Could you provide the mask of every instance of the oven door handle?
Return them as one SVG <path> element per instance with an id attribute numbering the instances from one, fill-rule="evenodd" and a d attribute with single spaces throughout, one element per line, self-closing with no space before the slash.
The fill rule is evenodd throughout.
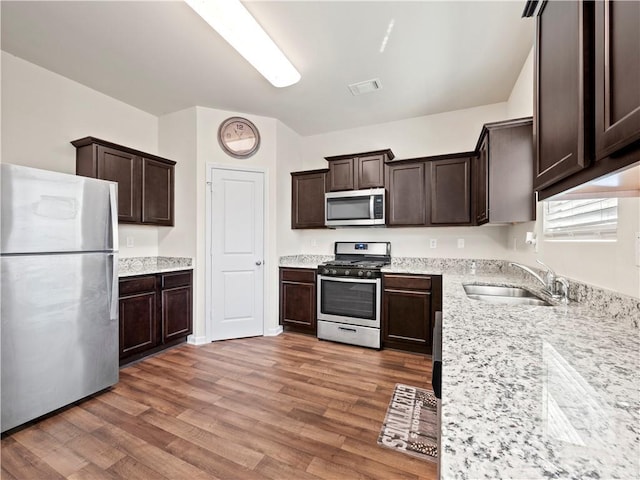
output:
<path id="1" fill-rule="evenodd" d="M 317 275 L 318 281 L 325 280 L 331 280 L 340 282 L 351 283 L 376 283 L 380 281 L 380 278 L 358 278 L 338 277 L 334 277 L 321 275 Z"/>

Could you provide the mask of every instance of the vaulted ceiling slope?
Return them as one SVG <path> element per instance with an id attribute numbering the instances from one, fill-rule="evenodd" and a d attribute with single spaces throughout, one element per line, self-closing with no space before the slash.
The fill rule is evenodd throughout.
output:
<path id="1" fill-rule="evenodd" d="M 1 47 L 6 51 L 157 116 L 197 105 L 278 118 L 303 136 L 506 101 L 533 42 L 533 20 L 520 18 L 524 2 L 390 1 L 260 1 L 244 3 L 302 74 L 300 83 L 281 89 L 274 88 L 182 1 L 1 1 Z M 374 78 L 379 79 L 383 89 L 359 96 L 351 95 L 348 84 Z M 380 47 L 389 31 L 384 52 Z"/>

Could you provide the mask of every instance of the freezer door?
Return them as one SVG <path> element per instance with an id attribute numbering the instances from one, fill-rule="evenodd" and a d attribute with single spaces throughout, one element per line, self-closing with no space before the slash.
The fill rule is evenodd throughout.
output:
<path id="1" fill-rule="evenodd" d="M 117 204 L 117 184 L 110 182 L 78 176 L 6 164 L 1 164 L 1 200 L 0 253 L 7 254 L 16 253 L 94 251 L 117 251 Z"/>
<path id="2" fill-rule="evenodd" d="M 115 384 L 118 380 L 118 288 L 116 271 L 117 259 L 114 254 L 85 254 L 6 256 L 1 258 L 1 370 L 1 428 L 5 431 Z"/>

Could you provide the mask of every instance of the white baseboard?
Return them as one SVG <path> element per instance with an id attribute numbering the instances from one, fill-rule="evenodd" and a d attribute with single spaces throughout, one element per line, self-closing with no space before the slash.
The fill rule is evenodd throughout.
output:
<path id="1" fill-rule="evenodd" d="M 270 329 L 268 329 L 264 332 L 264 336 L 277 336 L 283 333 L 283 328 L 282 326 L 278 326 L 278 327 Z"/>
<path id="2" fill-rule="evenodd" d="M 206 336 L 200 336 L 188 335 L 187 338 L 187 343 L 192 345 L 196 345 L 197 346 L 207 344 Z"/>

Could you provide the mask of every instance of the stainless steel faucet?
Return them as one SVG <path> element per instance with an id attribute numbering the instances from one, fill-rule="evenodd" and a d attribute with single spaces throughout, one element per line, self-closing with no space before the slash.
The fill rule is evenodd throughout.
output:
<path id="1" fill-rule="evenodd" d="M 525 271 L 530 274 L 544 285 L 543 292 L 549 295 L 553 298 L 559 299 L 563 303 L 568 303 L 569 288 L 569 284 L 568 280 L 562 277 L 558 277 L 552 269 L 541 261 L 537 259 L 537 263 L 541 264 L 547 270 L 544 278 L 542 277 L 530 268 L 524 265 L 514 262 L 510 262 L 509 265 L 517 267 Z"/>

